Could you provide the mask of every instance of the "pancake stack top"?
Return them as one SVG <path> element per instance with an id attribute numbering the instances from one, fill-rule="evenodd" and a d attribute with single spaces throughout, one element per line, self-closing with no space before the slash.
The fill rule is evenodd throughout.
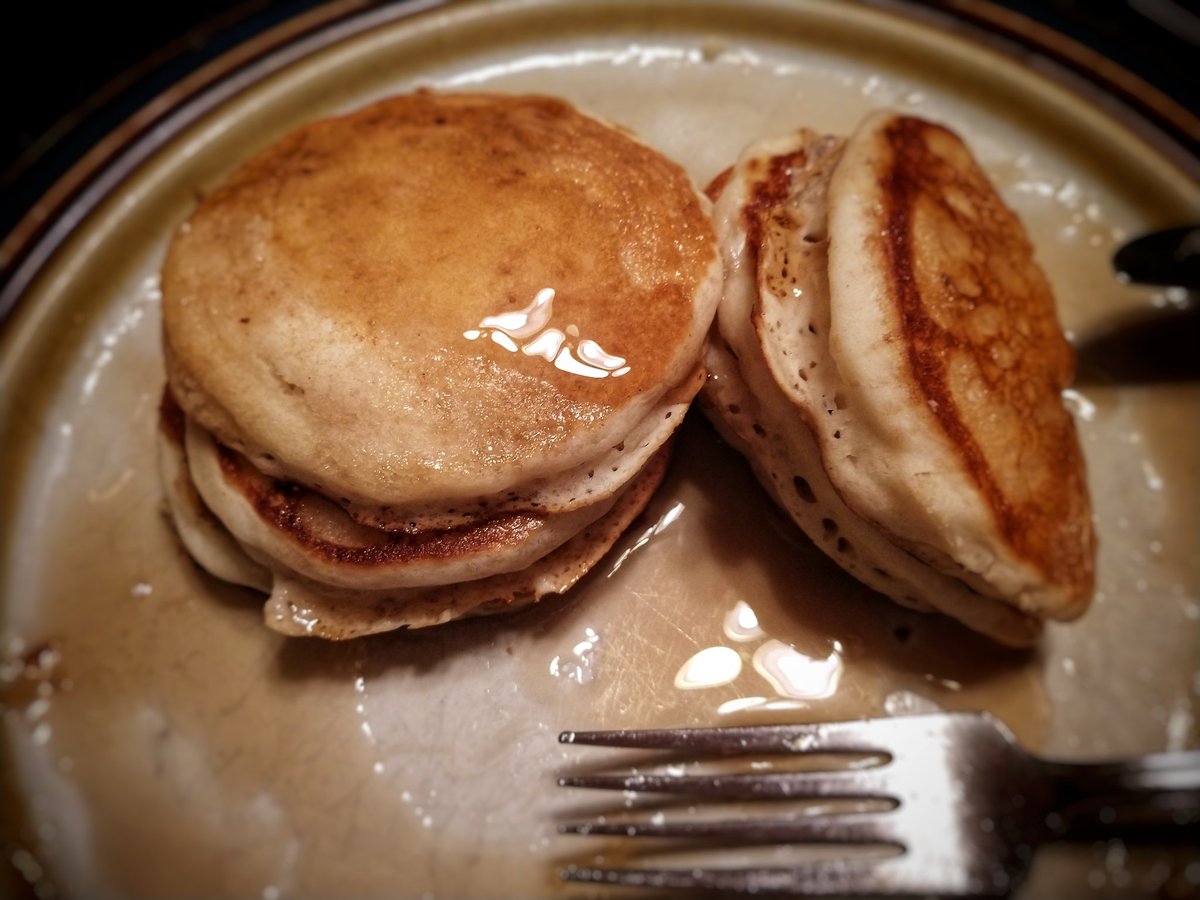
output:
<path id="1" fill-rule="evenodd" d="M 270 590 L 267 623 L 285 632 L 342 637 L 511 608 L 571 585 L 606 550 L 643 506 L 662 474 L 664 448 L 702 382 L 699 352 L 720 295 L 721 272 L 707 205 L 681 168 L 628 134 L 547 97 L 417 93 L 304 126 L 247 162 L 206 197 L 173 238 L 163 270 L 164 347 L 168 377 L 159 457 L 176 523 L 192 555 L 217 576 Z"/>

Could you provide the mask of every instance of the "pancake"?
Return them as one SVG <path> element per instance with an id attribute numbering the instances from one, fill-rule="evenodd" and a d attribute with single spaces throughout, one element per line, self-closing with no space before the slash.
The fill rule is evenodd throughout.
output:
<path id="1" fill-rule="evenodd" d="M 171 389 L 188 416 L 270 476 L 305 485 L 338 501 L 364 522 L 394 528 L 441 527 L 486 512 L 571 509 L 616 492 L 642 463 L 612 468 L 627 434 L 693 371 L 720 294 L 720 266 L 706 203 L 680 167 L 629 135 L 552 98 L 418 92 L 304 126 L 251 159 L 208 195 L 171 241 L 162 276 L 165 355 Z"/>
<path id="2" fill-rule="evenodd" d="M 700 353 L 721 292 L 721 264 L 706 200 L 677 165 L 623 131 L 551 98 L 418 92 L 303 126 L 250 159 L 208 194 L 172 238 L 162 272 L 164 357 L 167 371 L 160 434 L 160 464 L 170 511 L 190 555 L 216 577 L 269 592 L 265 622 L 284 633 L 337 639 L 518 608 L 569 587 L 598 560 L 645 504 L 665 469 L 668 443 L 705 380 Z"/>
<path id="3" fill-rule="evenodd" d="M 870 117 L 849 140 L 804 131 L 752 145 L 712 192 L 718 194 L 714 214 L 726 259 L 726 292 L 707 349 L 706 410 L 728 440 L 745 454 L 772 495 L 810 537 L 855 577 L 907 606 L 947 613 L 1009 645 L 1031 644 L 1045 618 L 1069 619 L 1083 612 L 1092 591 L 1094 544 L 1083 460 L 1072 420 L 1060 401 L 1074 363 L 1055 317 L 1053 297 L 1017 218 L 1004 205 L 961 140 L 944 127 L 883 111 Z"/>
<path id="4" fill-rule="evenodd" d="M 357 524 L 343 509 L 317 493 L 298 486 L 278 482 L 257 471 L 238 452 L 220 446 L 198 425 L 189 421 L 186 431 L 186 451 L 194 487 L 207 507 L 226 526 L 239 543 L 274 568 L 294 572 L 329 586 L 365 590 L 429 586 L 470 580 L 524 568 L 556 548 L 608 510 L 612 497 L 565 514 L 501 513 L 470 525 L 410 532 L 391 532 Z"/>
<path id="5" fill-rule="evenodd" d="M 1074 356 L 1057 320 L 1052 293 L 1019 220 L 1002 202 L 961 140 L 948 129 L 913 118 L 880 115 L 865 123 L 849 146 L 830 187 L 830 260 L 831 306 L 837 314 L 829 337 L 854 420 L 841 455 L 846 460 L 869 443 L 882 444 L 904 472 L 938 471 L 940 478 L 886 479 L 880 454 L 869 455 L 862 468 L 847 466 L 842 482 L 849 497 L 874 497 L 875 517 L 917 554 L 945 552 L 1031 614 L 1069 620 L 1083 612 L 1092 595 L 1095 548 L 1084 462 L 1073 422 L 1060 397 L 1074 373 Z M 825 434 L 838 428 L 835 415 L 824 422 Z M 881 297 L 882 303 L 862 303 L 862 296 Z M 886 497 L 870 485 L 888 483 Z M 901 335 L 900 340 L 880 341 L 879 335 Z"/>
<path id="6" fill-rule="evenodd" d="M 222 580 L 266 592 L 271 590 L 272 578 L 270 571 L 249 558 L 238 543 L 200 497 L 191 478 L 184 442 L 186 423 L 182 413 L 169 394 L 164 394 L 157 435 L 157 452 L 160 480 L 163 485 L 168 514 L 186 550 L 202 569 Z"/>
<path id="7" fill-rule="evenodd" d="M 343 588 L 316 580 L 234 538 L 206 505 L 191 478 L 183 420 L 168 394 L 164 400 L 159 432 L 159 455 L 170 513 L 188 553 L 204 569 L 218 578 L 269 593 L 264 609 L 264 622 L 272 629 L 290 636 L 313 636 L 337 641 L 404 628 L 413 629 L 441 625 L 458 618 L 519 611 L 551 594 L 561 594 L 575 585 L 608 551 L 641 512 L 665 476 L 670 447 L 661 448 L 604 509 L 600 515 L 544 555 L 524 567 L 466 581 L 416 588 L 381 589 Z"/>
<path id="8" fill-rule="evenodd" d="M 401 628 L 414 629 L 441 625 L 458 618 L 493 615 L 519 611 L 550 595 L 565 593 L 586 575 L 606 554 L 640 514 L 665 475 L 669 455 L 668 448 L 662 448 L 617 496 L 609 511 L 558 548 L 526 569 L 429 589 L 376 592 L 339 592 L 295 576 L 276 575 L 272 592 L 264 608 L 265 624 L 284 634 L 342 640 Z"/>

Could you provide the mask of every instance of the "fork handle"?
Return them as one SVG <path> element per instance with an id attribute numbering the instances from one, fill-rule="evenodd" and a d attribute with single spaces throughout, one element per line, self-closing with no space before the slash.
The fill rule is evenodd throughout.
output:
<path id="1" fill-rule="evenodd" d="M 1116 763 L 1080 764 L 1049 763 L 1046 772 L 1054 786 L 1050 812 L 1044 824 L 1052 837 L 1065 840 L 1088 841 L 1117 837 L 1135 842 L 1194 842 L 1200 839 L 1200 750 L 1151 754 Z"/>

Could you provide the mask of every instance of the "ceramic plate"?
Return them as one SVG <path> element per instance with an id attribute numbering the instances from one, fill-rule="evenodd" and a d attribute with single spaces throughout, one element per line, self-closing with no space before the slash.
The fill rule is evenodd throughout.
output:
<path id="1" fill-rule="evenodd" d="M 3 697 L 9 800 L 22 811 L 4 836 L 9 861 L 44 896 L 355 896 L 530 897 L 563 893 L 556 874 L 564 863 L 624 860 L 636 851 L 615 840 L 559 837 L 556 822 L 605 809 L 605 800 L 555 787 L 555 775 L 592 760 L 555 742 L 561 729 L 828 719 L 941 708 L 993 710 L 1032 748 L 1071 759 L 1194 745 L 1197 668 L 1198 424 L 1196 387 L 1081 383 L 1069 394 L 1087 456 L 1101 544 L 1097 601 L 1081 622 L 1051 628 L 1038 651 L 1009 653 L 949 622 L 902 611 L 844 577 L 774 511 L 743 465 L 695 414 L 686 422 L 671 475 L 641 520 L 583 585 L 524 614 L 339 644 L 281 638 L 261 625 L 261 597 L 208 579 L 188 561 L 163 517 L 152 442 L 160 383 L 158 270 L 169 233 L 203 193 L 246 157 L 300 123 L 416 87 L 551 92 L 633 130 L 707 182 L 753 138 L 802 125 L 845 133 L 871 108 L 888 105 L 947 122 L 964 136 L 1027 225 L 1057 292 L 1065 328 L 1081 338 L 1118 316 L 1176 302 L 1169 293 L 1119 285 L 1107 262 L 1115 242 L 1145 228 L 1178 222 L 1200 207 L 1200 190 L 1190 174 L 1100 106 L 960 31 L 947 31 L 896 8 L 831 2 L 613 3 L 532 1 L 373 8 L 303 31 L 188 98 L 86 185 L 82 206 L 55 226 L 64 237 L 38 259 L 2 335 Z M 1196 853 L 1130 851 L 1107 844 L 1040 856 L 1028 894 L 1151 894 L 1188 885 L 1200 867 Z"/>

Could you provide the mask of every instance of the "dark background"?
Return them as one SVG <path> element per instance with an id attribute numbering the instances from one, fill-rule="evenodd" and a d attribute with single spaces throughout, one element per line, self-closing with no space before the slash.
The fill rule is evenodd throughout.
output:
<path id="1" fill-rule="evenodd" d="M 24 2 L 10 5 L 0 29 L 0 223 L 1 237 L 70 164 L 118 123 L 190 71 L 261 30 L 320 4 L 317 0 L 183 0 L 154 4 L 123 2 Z M 1200 107 L 1200 0 L 1006 0 L 1001 4 L 1077 39 L 1153 84 L 1195 113 Z"/>

